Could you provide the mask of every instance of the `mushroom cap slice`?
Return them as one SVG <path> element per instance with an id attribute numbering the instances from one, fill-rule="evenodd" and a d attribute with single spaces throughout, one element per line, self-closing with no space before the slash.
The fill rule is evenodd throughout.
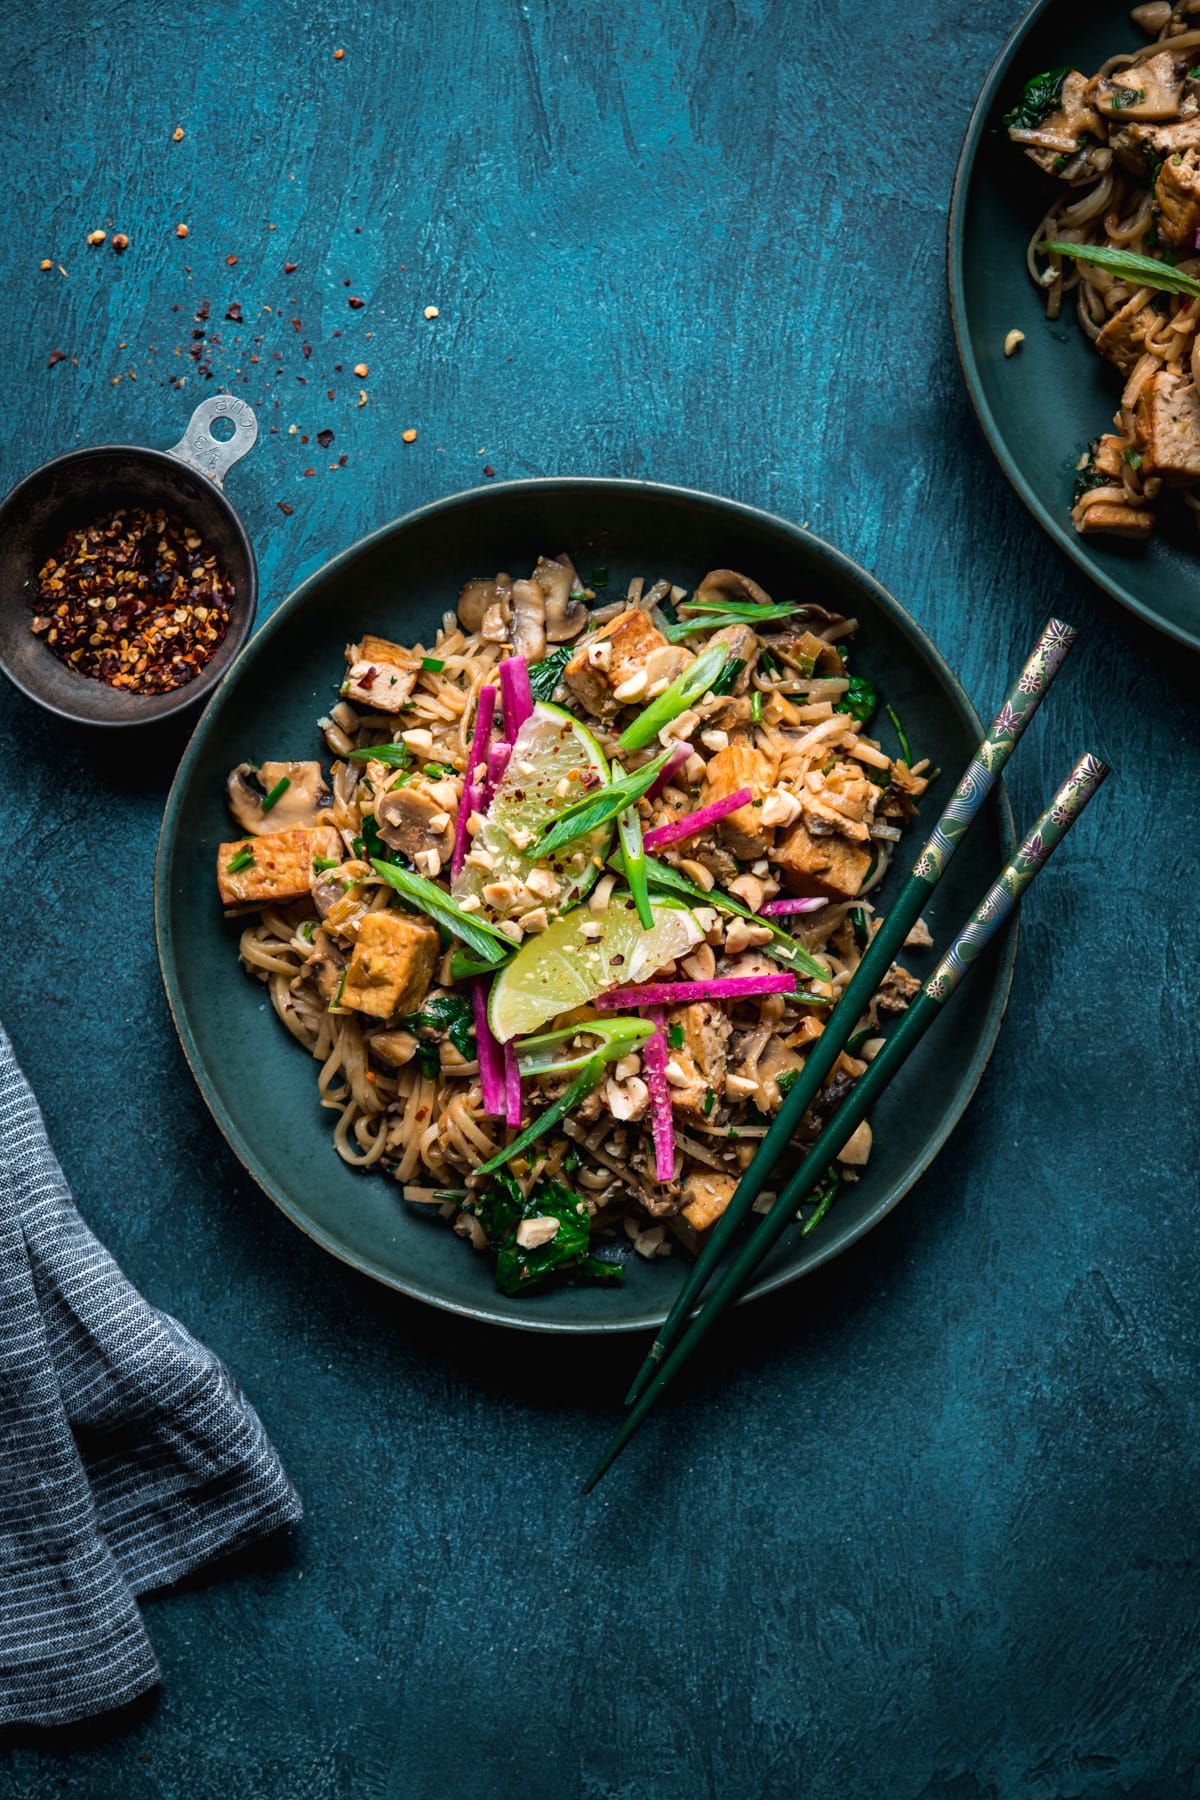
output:
<path id="1" fill-rule="evenodd" d="M 554 559 L 539 557 L 532 579 L 542 591 L 545 602 L 545 636 L 550 643 L 561 643 L 574 639 L 587 625 L 590 617 L 587 606 L 579 595 L 578 577 L 570 557 L 563 551 Z"/>
<path id="2" fill-rule="evenodd" d="M 749 577 L 729 569 L 715 569 L 706 574 L 692 596 L 694 601 L 733 601 L 766 605 L 772 605 L 771 596 L 758 584 Z"/>
<path id="3" fill-rule="evenodd" d="M 535 579 L 515 581 L 512 588 L 512 614 L 511 637 L 514 653 L 532 662 L 542 660 L 546 653 L 546 598 L 542 588 Z"/>
<path id="4" fill-rule="evenodd" d="M 419 787 L 410 785 L 391 789 L 376 802 L 376 818 L 379 835 L 389 847 L 412 859 L 420 852 L 435 851 L 444 863 L 452 853 L 454 841 L 454 821 L 445 808 Z M 430 823 L 440 818 L 447 821 L 440 828 Z"/>
<path id="5" fill-rule="evenodd" d="M 481 631 L 485 616 L 492 609 L 497 607 L 503 615 L 508 616 L 512 586 L 511 577 L 501 571 L 493 579 L 479 578 L 467 581 L 460 590 L 457 606 L 458 618 L 464 630 L 471 633 Z"/>
<path id="6" fill-rule="evenodd" d="M 254 836 L 316 826 L 318 813 L 332 802 L 323 769 L 319 762 L 266 761 L 256 766 L 249 763 L 239 764 L 227 779 L 227 798 L 230 810 L 242 830 Z M 268 810 L 263 811 L 263 801 L 285 778 L 289 785 Z"/>

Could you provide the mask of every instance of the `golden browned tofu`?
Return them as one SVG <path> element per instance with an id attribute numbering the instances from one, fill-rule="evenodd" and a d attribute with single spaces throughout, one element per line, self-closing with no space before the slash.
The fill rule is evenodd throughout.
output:
<path id="1" fill-rule="evenodd" d="M 1186 245 L 1190 253 L 1194 248 L 1197 229 L 1200 224 L 1200 156 L 1195 149 L 1176 152 L 1164 159 L 1159 168 L 1154 188 L 1154 197 L 1158 210 L 1159 228 L 1170 243 L 1176 246 Z"/>
<path id="2" fill-rule="evenodd" d="M 775 851 L 774 859 L 790 892 L 798 895 L 821 896 L 837 900 L 853 898 L 857 895 L 872 861 L 871 850 L 837 834 L 815 836 L 811 834 L 803 821 L 797 821 Z"/>
<path id="3" fill-rule="evenodd" d="M 1190 380 L 1162 369 L 1143 387 L 1135 408 L 1135 436 L 1143 451 L 1146 473 L 1160 473 L 1166 481 L 1192 481 L 1200 478 L 1200 395 Z"/>
<path id="4" fill-rule="evenodd" d="M 410 1013 L 419 1008 L 431 984 L 439 953 L 439 934 L 429 919 L 393 911 L 369 914 L 362 922 L 341 994 L 341 1005 L 387 1021 L 399 1012 Z"/>
<path id="5" fill-rule="evenodd" d="M 1076 529 L 1080 534 L 1103 533 L 1139 540 L 1148 538 L 1154 531 L 1154 517 L 1148 510 L 1112 502 L 1099 502 L 1080 512 L 1076 518 Z"/>
<path id="6" fill-rule="evenodd" d="M 346 650 L 348 672 L 341 690 L 343 696 L 373 710 L 391 713 L 399 712 L 410 697 L 420 668 L 420 660 L 405 648 L 368 632 L 359 643 L 349 645 Z"/>
<path id="7" fill-rule="evenodd" d="M 774 770 L 771 759 L 743 737 L 734 741 L 711 757 L 706 767 L 704 797 L 705 805 L 723 799 L 743 788 L 751 789 L 753 799 L 719 821 L 716 830 L 719 841 L 733 854 L 745 860 L 752 860 L 766 854 L 774 840 L 774 827 L 763 820 L 761 802 L 772 787 Z"/>
<path id="8" fill-rule="evenodd" d="M 640 608 L 628 608 L 576 650 L 564 669 L 564 679 L 582 705 L 597 718 L 627 705 L 646 700 L 648 688 L 657 680 L 675 678 L 688 658 L 681 648 L 671 646 Z M 640 693 L 621 696 L 617 691 L 631 684 L 640 685 Z"/>
<path id="9" fill-rule="evenodd" d="M 1116 129 L 1110 127 L 1109 144 L 1117 161 L 1144 182 L 1146 176 L 1148 154 L 1157 160 L 1169 158 L 1192 149 L 1200 149 L 1200 114 L 1193 114 L 1184 119 L 1168 124 L 1134 123 Z"/>
<path id="10" fill-rule="evenodd" d="M 1127 376 L 1145 351 L 1145 337 L 1163 322 L 1151 306 L 1138 300 L 1135 296 L 1107 321 L 1096 339 L 1096 349 Z M 1115 441 L 1122 450 L 1123 441 L 1110 435 L 1100 441 L 1102 445 Z M 1097 455 L 1097 465 L 1102 466 Z"/>
<path id="11" fill-rule="evenodd" d="M 715 1003 L 696 1002 L 686 1005 L 669 1007 L 666 1012 L 668 1051 L 667 1076 L 673 1108 L 701 1116 L 713 1106 L 708 1094 L 719 1100 L 724 1090 L 731 1021 L 724 1009 Z"/>
<path id="12" fill-rule="evenodd" d="M 697 1170 L 689 1175 L 683 1185 L 682 1215 L 695 1232 L 702 1233 L 708 1230 L 725 1211 L 736 1188 L 736 1180 L 733 1176 L 706 1170 Z"/>
<path id="13" fill-rule="evenodd" d="M 218 846 L 217 875 L 220 898 L 225 905 L 282 903 L 308 896 L 313 875 L 313 857 L 325 853 L 331 837 L 340 845 L 340 839 L 327 828 L 313 829 L 302 828 L 238 839 Z"/>

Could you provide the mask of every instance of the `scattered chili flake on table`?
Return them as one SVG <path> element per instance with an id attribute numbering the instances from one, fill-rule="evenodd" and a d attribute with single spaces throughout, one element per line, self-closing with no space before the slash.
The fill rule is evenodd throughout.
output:
<path id="1" fill-rule="evenodd" d="M 31 628 L 61 660 L 80 674 L 134 693 L 165 694 L 193 679 L 217 651 L 228 625 L 234 590 L 217 559 L 194 530 L 162 509 L 121 508 L 69 533 L 58 555 L 47 560 L 39 573 L 38 599 Z"/>

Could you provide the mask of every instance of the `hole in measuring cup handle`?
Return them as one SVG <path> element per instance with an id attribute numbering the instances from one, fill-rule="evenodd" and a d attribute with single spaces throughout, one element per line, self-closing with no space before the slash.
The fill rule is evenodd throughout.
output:
<path id="1" fill-rule="evenodd" d="M 220 487 L 228 470 L 253 447 L 258 435 L 258 424 L 254 410 L 237 396 L 221 394 L 208 397 L 197 406 L 180 441 L 167 453 L 211 478 Z M 218 418 L 228 420 L 233 427 L 232 434 L 223 440 L 213 436 L 212 427 Z"/>

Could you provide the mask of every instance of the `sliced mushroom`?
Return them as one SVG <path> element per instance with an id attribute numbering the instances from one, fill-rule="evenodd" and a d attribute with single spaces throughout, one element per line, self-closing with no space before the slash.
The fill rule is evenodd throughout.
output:
<path id="1" fill-rule="evenodd" d="M 580 594 L 577 574 L 569 556 L 564 552 L 552 559 L 539 558 L 532 578 L 540 588 L 545 600 L 545 634 L 550 643 L 560 643 L 574 640 L 589 622 L 589 612 Z"/>
<path id="2" fill-rule="evenodd" d="M 348 890 L 368 877 L 372 872 L 369 865 L 357 859 L 350 859 L 341 863 L 335 868 L 320 872 L 315 877 L 311 885 L 311 895 L 318 912 L 323 919 L 327 918 L 334 907 L 345 898 Z"/>
<path id="3" fill-rule="evenodd" d="M 328 1004 L 333 1002 L 349 960 L 348 954 L 334 943 L 319 927 L 312 937 L 313 951 L 305 967 L 305 972 L 314 978 L 320 997 Z"/>
<path id="4" fill-rule="evenodd" d="M 772 604 L 771 598 L 762 587 L 750 578 L 730 569 L 717 569 L 706 574 L 693 596 L 693 601 L 733 601 L 766 605 Z"/>
<path id="5" fill-rule="evenodd" d="M 503 641 L 503 632 L 493 638 L 484 625 L 499 622 L 506 624 L 510 616 L 511 578 L 501 571 L 492 579 L 479 578 L 466 582 L 460 591 L 457 607 L 459 621 L 466 632 L 482 632 L 493 641 Z"/>
<path id="6" fill-rule="evenodd" d="M 398 1069 L 412 1060 L 418 1048 L 418 1038 L 411 1033 L 403 1030 L 375 1032 L 366 1039 L 368 1054 L 387 1066 Z"/>
<path id="7" fill-rule="evenodd" d="M 434 852 L 442 863 L 450 857 L 454 842 L 454 822 L 444 808 L 426 792 L 414 786 L 393 788 L 379 799 L 376 809 L 376 817 L 380 837 L 392 848 L 411 860 L 423 853 Z"/>
<path id="8" fill-rule="evenodd" d="M 318 811 L 330 804 L 331 798 L 320 762 L 268 761 L 256 766 L 245 762 L 232 771 L 227 782 L 227 797 L 230 810 L 242 830 L 254 836 L 316 826 Z M 264 813 L 263 802 L 285 779 L 289 785 Z"/>
<path id="9" fill-rule="evenodd" d="M 517 580 L 512 586 L 512 615 L 511 640 L 515 654 L 533 662 L 544 658 L 546 651 L 546 597 L 540 585 L 535 580 Z"/>

